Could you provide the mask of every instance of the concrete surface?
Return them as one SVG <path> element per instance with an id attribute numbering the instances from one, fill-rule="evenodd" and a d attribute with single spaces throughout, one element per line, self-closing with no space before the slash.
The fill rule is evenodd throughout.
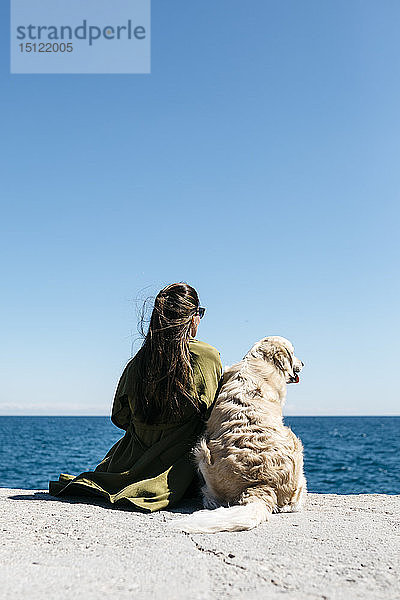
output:
<path id="1" fill-rule="evenodd" d="M 55 499 L 42 491 L 0 489 L 1 524 L 0 577 L 0 597 L 10 599 L 28 598 L 32 600 L 46 597 L 51 600 L 81 598 L 85 600 L 115 598 L 216 600 L 229 598 L 286 600 L 319 599 L 400 599 L 399 530 L 400 496 L 370 495 L 345 496 L 310 494 L 306 508 L 302 513 L 273 515 L 270 521 L 249 532 L 189 535 L 171 530 L 165 526 L 167 522 L 195 509 L 196 501 L 188 502 L 177 510 L 147 515 L 127 510 L 109 508 L 102 500 Z"/>

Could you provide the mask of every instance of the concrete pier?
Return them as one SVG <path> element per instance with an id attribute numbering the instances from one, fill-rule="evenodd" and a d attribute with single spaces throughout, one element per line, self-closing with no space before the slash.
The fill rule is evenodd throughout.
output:
<path id="1" fill-rule="evenodd" d="M 43 491 L 0 488 L 1 548 L 0 597 L 6 599 L 76 599 L 95 600 L 113 598 L 120 600 L 136 598 L 154 600 L 184 599 L 215 600 L 231 598 L 284 600 L 327 599 L 398 600 L 400 596 L 400 496 L 374 495 L 335 495 L 309 494 L 306 509 L 300 513 L 272 515 L 270 521 L 248 532 L 191 535 L 174 531 L 166 526 L 167 522 L 197 508 L 195 501 L 186 503 L 177 509 L 149 515 L 110 507 L 100 500 L 66 498 L 61 500 L 53 498 Z"/>

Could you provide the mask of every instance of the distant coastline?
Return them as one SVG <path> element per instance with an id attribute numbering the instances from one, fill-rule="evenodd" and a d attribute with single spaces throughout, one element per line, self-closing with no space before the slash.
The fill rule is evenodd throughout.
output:
<path id="1" fill-rule="evenodd" d="M 284 413 L 283 417 L 310 418 L 344 418 L 383 417 L 400 417 L 400 413 L 398 414 L 385 413 L 381 414 L 336 414 L 306 414 Z M 6 413 L 2 414 L 0 411 L 0 417 L 43 417 L 47 418 L 52 417 L 67 417 L 100 418 L 110 417 L 110 414 L 89 414 L 85 413 L 79 414 L 75 413 L 67 414 L 42 414 L 28 413 L 24 414 L 14 413 L 10 414 Z"/>

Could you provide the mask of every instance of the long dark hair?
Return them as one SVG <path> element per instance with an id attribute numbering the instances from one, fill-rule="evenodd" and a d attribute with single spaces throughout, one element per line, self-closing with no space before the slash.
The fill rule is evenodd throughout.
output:
<path id="1" fill-rule="evenodd" d="M 199 298 L 195 289 L 186 283 L 173 283 L 162 289 L 156 297 L 148 329 L 142 346 L 135 358 L 137 375 L 134 379 L 135 413 L 143 422 L 150 423 L 156 421 L 180 420 L 190 404 L 199 411 L 199 403 L 193 387 L 193 373 L 190 360 L 189 343 L 193 316 L 198 312 Z"/>

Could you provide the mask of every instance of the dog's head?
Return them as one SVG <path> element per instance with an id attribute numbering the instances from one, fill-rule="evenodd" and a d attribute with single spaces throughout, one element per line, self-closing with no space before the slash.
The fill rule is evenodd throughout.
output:
<path id="1" fill-rule="evenodd" d="M 261 358 L 271 364 L 285 376 L 286 383 L 299 383 L 299 374 L 305 364 L 294 355 L 294 349 L 292 344 L 285 338 L 278 336 L 271 336 L 262 339 L 255 344 L 251 349 L 248 354 L 254 358 Z"/>

